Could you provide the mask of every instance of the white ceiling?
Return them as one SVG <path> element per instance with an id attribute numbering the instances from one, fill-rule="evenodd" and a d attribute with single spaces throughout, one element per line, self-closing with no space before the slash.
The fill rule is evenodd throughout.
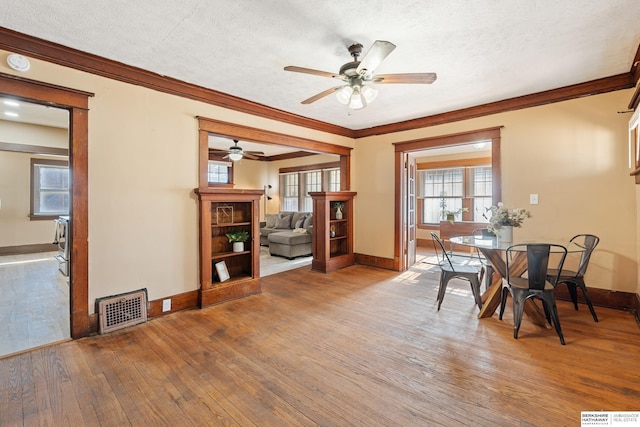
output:
<path id="1" fill-rule="evenodd" d="M 3 3 L 0 26 L 289 112 L 352 129 L 359 129 L 417 118 L 584 82 L 628 72 L 640 41 L 640 0 L 446 0 L 346 1 L 224 0 L 78 1 L 24 0 Z M 301 105 L 300 101 L 336 85 L 336 81 L 328 78 L 284 71 L 283 66 L 292 65 L 334 72 L 351 59 L 346 47 L 355 42 L 363 43 L 365 50 L 377 39 L 390 41 L 398 46 L 375 72 L 384 73 L 437 72 L 438 80 L 431 85 L 378 85 L 379 97 L 366 108 L 351 114 L 331 95 L 309 105 Z"/>

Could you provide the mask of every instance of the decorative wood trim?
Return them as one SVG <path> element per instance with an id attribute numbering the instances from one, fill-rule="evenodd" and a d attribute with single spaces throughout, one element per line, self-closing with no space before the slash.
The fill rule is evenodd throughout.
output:
<path id="1" fill-rule="evenodd" d="M 389 258 L 379 257 L 357 253 L 355 253 L 355 263 L 358 264 L 390 270 L 397 271 L 394 260 Z"/>
<path id="2" fill-rule="evenodd" d="M 263 156 L 260 160 L 269 161 L 274 161 L 285 160 L 304 157 L 315 155 L 318 153 L 312 153 L 301 151 L 293 152 L 270 156 Z"/>
<path id="3" fill-rule="evenodd" d="M 431 169 L 446 168 L 454 167 L 477 166 L 491 165 L 491 157 L 483 157 L 481 158 L 475 158 L 461 159 L 441 161 L 429 162 L 417 163 L 417 170 Z"/>
<path id="4" fill-rule="evenodd" d="M 395 159 L 395 190 L 394 206 L 395 212 L 394 229 L 394 253 L 400 272 L 409 267 L 404 265 L 404 259 L 402 252 L 405 245 L 403 232 L 404 228 L 404 221 L 402 217 L 402 195 L 404 167 L 404 158 L 407 153 L 436 147 L 460 145 L 482 140 L 492 140 L 492 155 L 491 160 L 493 177 L 492 200 L 494 204 L 501 201 L 501 163 L 500 159 L 501 133 L 502 126 L 465 132 L 394 143 Z"/>
<path id="5" fill-rule="evenodd" d="M 627 311 L 631 311 L 636 310 L 639 296 L 636 294 L 628 292 L 623 292 L 597 288 L 587 287 L 590 298 L 597 311 L 597 306 Z M 567 301 L 571 301 L 567 286 L 559 285 L 554 291 L 556 298 Z M 578 302 L 582 304 L 586 304 L 584 297 L 581 291 L 578 288 Z"/>
<path id="6" fill-rule="evenodd" d="M 155 300 L 149 302 L 149 307 L 147 311 L 148 318 L 151 318 L 161 316 L 188 309 L 197 308 L 198 304 L 198 291 L 196 290 L 191 291 Z M 162 302 L 166 299 L 171 299 L 171 310 L 166 312 L 162 312 Z"/>
<path id="7" fill-rule="evenodd" d="M 329 154 L 344 155 L 350 153 L 352 148 L 291 135 L 248 126 L 201 117 L 196 117 L 199 121 L 199 129 L 218 136 L 225 137 L 259 143 L 286 146 L 298 148 L 308 151 L 323 154 Z"/>
<path id="8" fill-rule="evenodd" d="M 354 138 L 360 138 L 369 136 L 380 135 L 428 127 L 486 116 L 559 102 L 591 95 L 601 94 L 634 87 L 633 79 L 630 73 L 624 73 L 618 75 L 569 86 L 503 100 L 495 102 L 411 120 L 363 129 L 356 130 Z"/>
<path id="9" fill-rule="evenodd" d="M 208 141 L 209 134 L 236 139 L 242 139 L 248 141 L 267 144 L 282 145 L 294 147 L 317 153 L 339 155 L 341 167 L 341 190 L 350 189 L 350 153 L 353 148 L 313 140 L 280 133 L 202 117 L 197 117 L 199 124 L 199 157 L 200 161 L 199 188 L 204 189 L 208 187 L 207 177 Z"/>
<path id="10" fill-rule="evenodd" d="M 0 247 L 0 255 L 11 255 L 26 254 L 57 251 L 57 244 L 45 243 L 43 244 L 32 244 L 26 245 L 12 246 Z"/>
<path id="11" fill-rule="evenodd" d="M 635 303 L 634 312 L 637 325 L 640 327 L 640 294 L 635 294 Z"/>
<path id="12" fill-rule="evenodd" d="M 385 134 L 426 127 L 552 103 L 590 95 L 609 92 L 634 87 L 640 76 L 637 64 L 640 59 L 640 45 L 630 72 L 573 85 L 472 107 L 401 122 L 358 130 L 354 130 L 308 118 L 219 92 L 170 78 L 48 41 L 0 27 L 0 48 L 89 73 L 174 95 L 286 123 L 356 139 L 368 136 Z"/>
<path id="13" fill-rule="evenodd" d="M 41 155 L 48 155 L 69 156 L 69 150 L 64 148 L 60 148 L 43 146 L 24 144 L 0 142 L 0 151 L 16 152 L 23 153 Z"/>
<path id="14" fill-rule="evenodd" d="M 38 82 L 20 77 L 0 73 L 0 94 L 16 97 L 20 99 L 45 105 L 56 106 L 70 111 L 70 139 L 69 162 L 71 169 L 72 186 L 71 191 L 71 241 L 70 284 L 71 338 L 79 338 L 90 335 L 90 327 L 88 293 L 88 97 L 93 96 L 91 93 Z M 0 27 L 0 41 L 4 30 Z"/>
<path id="15" fill-rule="evenodd" d="M 340 162 L 339 161 L 335 162 L 319 163 L 315 164 L 290 167 L 280 168 L 278 173 L 288 173 L 305 171 L 316 170 L 320 170 L 338 168 L 340 167 Z"/>
<path id="16" fill-rule="evenodd" d="M 393 143 L 396 152 L 405 152 L 416 151 L 445 146 L 464 145 L 476 141 L 491 140 L 500 136 L 500 130 L 504 127 L 495 127 L 438 136 L 423 138 L 412 140 Z"/>
<path id="17" fill-rule="evenodd" d="M 104 58 L 31 36 L 0 27 L 0 49 L 3 49 L 85 72 L 166 93 L 253 115 L 334 134 L 353 138 L 353 131 L 343 127 L 304 117 L 206 88 L 198 86 Z"/>

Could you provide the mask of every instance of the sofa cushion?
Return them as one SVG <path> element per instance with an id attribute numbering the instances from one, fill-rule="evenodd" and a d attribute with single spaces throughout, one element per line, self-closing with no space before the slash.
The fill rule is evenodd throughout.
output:
<path id="1" fill-rule="evenodd" d="M 308 228 L 313 225 L 313 215 L 314 214 L 310 213 L 305 217 L 305 220 L 302 226 L 302 228 Z"/>
<path id="2" fill-rule="evenodd" d="M 276 219 L 275 224 L 275 229 L 291 229 L 291 215 L 285 215 L 279 214 Z"/>
<path id="3" fill-rule="evenodd" d="M 299 233 L 291 231 L 283 231 L 281 232 L 276 232 L 269 234 L 268 239 L 270 243 L 274 242 L 273 243 L 289 245 L 295 245 L 311 243 L 311 235 L 307 233 Z"/>
<path id="4" fill-rule="evenodd" d="M 309 212 L 295 212 L 292 214 L 291 225 L 291 229 L 296 228 L 300 228 L 302 227 L 298 225 L 298 223 L 300 219 L 304 219 L 308 213 Z"/>
<path id="5" fill-rule="evenodd" d="M 276 222 L 276 220 L 278 216 L 278 214 L 266 214 L 265 217 L 266 222 L 265 227 L 270 228 L 275 228 Z"/>
<path id="6" fill-rule="evenodd" d="M 293 227 L 291 228 L 295 229 L 298 229 L 303 228 L 304 224 L 305 221 L 307 216 L 306 215 L 302 215 L 304 216 L 298 218 L 295 223 L 292 223 Z"/>

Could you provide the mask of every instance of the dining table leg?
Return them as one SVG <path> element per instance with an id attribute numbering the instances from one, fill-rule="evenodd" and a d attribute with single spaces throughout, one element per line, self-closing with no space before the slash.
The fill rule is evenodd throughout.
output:
<path id="1" fill-rule="evenodd" d="M 492 317 L 498 307 L 501 303 L 502 283 L 504 277 L 506 277 L 506 264 L 502 256 L 503 251 L 485 248 L 480 248 L 480 250 L 488 261 L 493 265 L 494 273 L 489 288 L 483 293 L 482 298 L 483 305 L 478 315 L 478 318 L 485 318 Z M 526 299 L 524 306 L 524 311 L 529 319 L 535 324 L 547 328 L 552 328 L 547 320 L 544 312 L 530 299 Z M 520 275 L 526 271 L 526 259 L 523 258 L 521 263 L 510 263 L 510 265 L 514 265 L 521 270 Z"/>

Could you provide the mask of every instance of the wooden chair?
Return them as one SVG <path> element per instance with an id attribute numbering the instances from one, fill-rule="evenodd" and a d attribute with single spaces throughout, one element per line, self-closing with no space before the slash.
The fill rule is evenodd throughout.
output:
<path id="1" fill-rule="evenodd" d="M 558 280 L 552 281 L 547 280 L 549 262 L 552 248 L 555 255 L 559 256 L 559 260 L 555 270 L 558 271 L 557 278 L 567 255 L 567 250 L 564 246 L 551 244 L 515 244 L 506 249 L 506 278 L 503 282 L 501 305 L 499 319 L 502 320 L 508 294 L 511 293 L 513 301 L 514 331 L 514 338 L 517 339 L 523 315 L 525 301 L 529 298 L 537 298 L 542 300 L 545 313 L 547 320 L 553 324 L 562 344 L 566 344 L 561 329 L 554 294 L 554 283 Z M 526 277 L 522 277 L 523 261 L 526 265 Z"/>
<path id="2" fill-rule="evenodd" d="M 438 259 L 438 264 L 441 270 L 441 274 L 437 299 L 439 311 L 445 294 L 447 285 L 450 280 L 454 278 L 458 278 L 466 280 L 470 282 L 472 292 L 479 310 L 482 308 L 482 302 L 480 290 L 479 270 L 477 266 L 453 263 L 446 250 L 443 241 L 433 232 L 431 232 L 432 240 L 434 245 L 434 249 Z"/>
<path id="3" fill-rule="evenodd" d="M 599 242 L 599 238 L 591 234 L 578 234 L 569 241 L 583 248 L 584 248 L 581 257 L 577 271 L 562 269 L 560 274 L 554 269 L 549 269 L 547 280 L 549 280 L 556 286 L 560 284 L 566 284 L 572 301 L 576 310 L 578 310 L 577 291 L 577 286 L 581 289 L 589 309 L 595 322 L 599 322 L 592 304 L 584 279 L 591 255 L 593 251 Z"/>

